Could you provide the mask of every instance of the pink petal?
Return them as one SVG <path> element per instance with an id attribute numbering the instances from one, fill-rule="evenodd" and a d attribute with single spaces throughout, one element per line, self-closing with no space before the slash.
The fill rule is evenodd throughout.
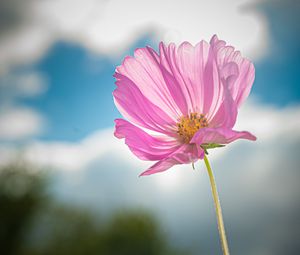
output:
<path id="1" fill-rule="evenodd" d="M 158 57 L 157 53 L 149 47 L 144 48 L 140 48 L 135 51 L 134 57 L 126 57 L 123 62 L 121 66 L 117 67 L 116 72 L 123 75 L 127 77 L 138 87 L 142 94 L 150 100 L 154 104 L 165 111 L 167 114 L 177 120 L 183 113 L 181 108 L 178 104 L 178 97 L 174 98 L 173 90 L 170 92 L 169 88 L 170 84 L 167 85 L 161 70 L 160 64 L 158 61 Z"/>
<path id="2" fill-rule="evenodd" d="M 145 176 L 150 175 L 161 172 L 168 170 L 168 169 L 177 164 L 178 164 L 176 160 L 171 157 L 159 161 L 153 165 L 148 169 L 139 175 L 141 176 Z"/>
<path id="3" fill-rule="evenodd" d="M 185 164 L 197 161 L 199 158 L 203 158 L 204 156 L 204 151 L 200 146 L 190 145 L 184 144 L 166 158 L 159 161 L 153 165 L 148 169 L 141 174 L 140 175 L 140 176 L 144 176 L 153 174 L 165 171 L 169 169 L 171 167 L 178 164 Z"/>
<path id="4" fill-rule="evenodd" d="M 246 131 L 235 131 L 231 129 L 227 128 L 202 128 L 195 134 L 191 141 L 191 143 L 195 143 L 199 145 L 207 143 L 211 143 L 226 144 L 230 143 L 238 139 L 246 139 L 255 141 L 256 139 L 257 138 L 250 133 Z"/>
<path id="5" fill-rule="evenodd" d="M 208 119 L 209 123 L 209 127 L 217 128 L 221 127 L 232 128 L 234 125 L 236 121 L 238 111 L 237 110 L 237 106 L 233 99 L 229 90 L 223 81 L 223 87 L 222 102 L 216 112 L 212 115 L 210 119 Z"/>
<path id="6" fill-rule="evenodd" d="M 184 60 L 177 56 L 178 51 L 175 45 L 171 44 L 167 47 L 161 42 L 159 46 L 160 50 L 160 56 L 162 65 L 174 80 L 170 85 L 175 88 L 178 93 L 179 97 L 181 97 L 186 103 L 185 115 L 190 111 L 194 111 L 194 98 L 197 98 L 193 94 L 193 88 L 189 82 L 186 83 L 182 75 L 183 71 L 179 69 L 179 62 Z M 193 46 L 186 42 L 181 45 L 190 46 L 190 50 L 193 50 Z M 189 70 L 189 72 L 193 72 L 193 70 Z"/>
<path id="7" fill-rule="evenodd" d="M 238 74 L 232 79 L 228 80 L 228 85 L 233 98 L 237 105 L 239 107 L 248 96 L 254 81 L 255 75 L 255 70 L 253 64 L 247 59 L 242 57 L 239 51 L 235 51 L 232 46 L 226 46 L 225 42 L 218 39 L 216 35 L 211 38 L 210 44 L 213 49 L 215 53 L 217 62 L 220 70 L 224 72 L 228 63 L 235 63 L 238 68 Z"/>
<path id="8" fill-rule="evenodd" d="M 206 114 L 213 108 L 215 108 L 219 101 L 219 95 L 221 88 L 218 76 L 218 71 L 217 66 L 214 60 L 214 54 L 210 49 L 210 45 L 203 40 L 194 47 L 194 46 L 187 42 L 182 43 L 177 49 L 173 43 L 166 47 L 163 43 L 160 43 L 160 53 L 161 63 L 169 73 L 173 76 L 176 81 L 176 89 L 182 91 L 183 97 L 187 104 L 189 112 L 200 112 Z M 171 86 L 174 86 L 174 81 Z"/>
<path id="9" fill-rule="evenodd" d="M 120 111 L 124 117 L 136 124 L 149 129 L 159 132 L 171 135 L 175 135 L 173 130 L 176 124 L 176 122 L 162 110 L 151 102 L 141 92 L 138 88 L 131 80 L 126 77 L 118 73 L 114 75 L 118 78 L 116 82 L 117 88 L 113 93 L 115 103 Z"/>
<path id="10" fill-rule="evenodd" d="M 143 160 L 160 160 L 165 158 L 179 148 L 180 144 L 175 140 L 169 140 L 152 136 L 125 120 L 121 119 L 116 119 L 115 122 L 116 123 L 114 135 L 120 139 L 125 138 L 125 142 L 133 153 L 139 158 Z"/>
<path id="11" fill-rule="evenodd" d="M 176 90 L 181 90 L 183 95 L 184 100 L 186 100 L 189 112 L 196 112 L 205 114 L 208 119 L 211 119 L 219 109 L 224 99 L 224 92 L 223 85 L 220 79 L 218 66 L 215 60 L 215 55 L 209 44 L 204 41 L 200 41 L 195 47 L 187 42 L 182 43 L 177 50 L 173 43 L 166 47 L 162 42 L 160 45 L 160 53 L 161 63 L 169 73 L 173 76 L 175 81 L 171 83 L 173 87 L 177 87 Z"/>
<path id="12" fill-rule="evenodd" d="M 169 90 L 172 96 L 176 102 L 182 114 L 183 115 L 187 115 L 189 111 L 188 110 L 189 108 L 187 102 L 186 97 L 182 90 L 182 88 L 181 86 L 173 76 L 162 66 L 161 65 L 161 70 L 166 83 Z"/>

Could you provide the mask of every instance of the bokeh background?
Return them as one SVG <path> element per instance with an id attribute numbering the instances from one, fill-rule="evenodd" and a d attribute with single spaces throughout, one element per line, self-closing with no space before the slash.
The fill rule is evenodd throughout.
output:
<path id="1" fill-rule="evenodd" d="M 0 0 L 0 253 L 4 255 L 17 254 L 37 255 L 42 254 L 97 254 L 112 255 L 143 254 L 147 255 L 186 254 L 221 254 L 214 209 L 207 175 L 202 161 L 198 162 L 194 171 L 190 165 L 173 167 L 170 171 L 148 177 L 138 178 L 139 174 L 153 163 L 143 162 L 132 156 L 124 142 L 113 137 L 113 120 L 120 116 L 113 103 L 112 92 L 115 87 L 112 73 L 126 55 L 132 55 L 135 48 L 149 45 L 156 49 L 159 41 L 179 43 L 186 40 L 194 44 L 203 39 L 209 40 L 213 34 L 233 45 L 256 64 L 256 78 L 250 98 L 240 110 L 236 130 L 249 130 L 259 138 L 256 142 L 240 141 L 210 152 L 210 157 L 218 185 L 231 254 L 256 255 L 299 255 L 300 245 L 300 154 L 300 2 L 296 0 L 277 1 L 243 0 L 211 1 L 189 0 L 180 1 L 170 0 Z"/>

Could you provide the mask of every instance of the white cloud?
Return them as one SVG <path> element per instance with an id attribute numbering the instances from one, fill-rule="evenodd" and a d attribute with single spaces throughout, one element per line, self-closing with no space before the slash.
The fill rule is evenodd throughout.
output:
<path id="1" fill-rule="evenodd" d="M 256 134 L 259 140 L 258 141 L 259 143 L 260 137 L 264 141 L 273 139 L 278 136 L 284 136 L 286 139 L 291 138 L 299 137 L 300 133 L 300 105 L 294 105 L 287 107 L 283 108 L 279 108 L 271 105 L 266 105 L 262 106 L 259 102 L 253 101 L 248 100 L 245 104 L 240 111 L 235 128 L 239 130 L 243 129 L 248 130 L 252 130 L 254 134 Z"/>
<path id="2" fill-rule="evenodd" d="M 16 148 L 13 146 L 5 145 L 4 147 L 3 143 L 1 147 L 0 145 L 0 167 L 8 165 L 16 160 L 17 156 Z"/>
<path id="3" fill-rule="evenodd" d="M 44 76 L 39 73 L 33 72 L 26 72 L 19 75 L 15 76 L 16 82 L 15 80 L 16 90 L 18 93 L 18 95 L 25 97 L 31 97 L 39 95 L 45 92 L 47 88 L 47 87 Z"/>
<path id="4" fill-rule="evenodd" d="M 20 107 L 16 107 L 7 109 L 5 107 L 0 113 L 0 141 L 14 141 L 27 138 L 36 135 L 40 134 L 43 129 L 44 122 L 41 116 L 36 112 L 28 108 Z"/>
<path id="5" fill-rule="evenodd" d="M 8 73 L 0 77 L 0 141 L 17 141 L 26 139 L 39 134 L 44 130 L 45 122 L 41 114 L 31 108 L 16 104 L 19 98 L 26 98 L 35 97 L 46 91 L 47 87 L 45 78 L 40 73 L 29 71 L 23 71 L 25 72 L 13 73 Z"/>
<path id="6" fill-rule="evenodd" d="M 118 152 L 121 158 L 125 155 L 130 157 L 130 154 L 122 144 L 113 137 L 113 131 L 109 129 L 110 130 L 99 131 L 89 136 L 78 143 L 54 142 L 41 142 L 37 141 L 30 144 L 24 154 L 24 158 L 39 165 L 60 170 L 83 170 L 90 164 L 102 158 L 104 155 Z"/>
<path id="7" fill-rule="evenodd" d="M 14 101 L 19 97 L 32 97 L 37 96 L 45 92 L 47 88 L 47 83 L 45 77 L 41 74 L 37 72 L 31 71 L 23 71 L 25 72 L 13 73 L 8 73 L 0 77 L 0 80 L 1 104 L 10 104 Z"/>
<path id="8" fill-rule="evenodd" d="M 25 158 L 44 166 L 48 166 L 62 170 L 77 170 L 84 169 L 95 161 L 104 160 L 104 155 L 114 155 L 130 164 L 137 164 L 144 167 L 152 163 L 140 163 L 141 161 L 132 156 L 124 141 L 117 140 L 113 135 L 113 129 L 101 130 L 90 135 L 78 143 L 72 142 L 49 141 L 51 142 L 34 141 L 30 142 L 23 151 Z M 256 135 L 258 139 L 255 143 L 247 141 L 240 141 L 233 143 L 222 149 L 216 149 L 211 154 L 212 158 L 216 160 L 223 157 L 224 153 L 229 153 L 241 144 L 251 144 L 253 150 L 257 150 L 262 146 L 275 143 L 291 143 L 300 137 L 300 106 L 292 106 L 284 108 L 278 108 L 266 105 L 262 105 L 254 101 L 248 101 L 239 113 L 237 125 L 235 127 L 236 130 L 247 130 Z M 16 110 L 9 112 L 5 111 L 1 118 L 1 131 L 2 137 L 14 137 L 14 134 L 20 131 L 20 136 L 28 135 L 37 132 L 36 128 L 41 121 L 38 116 L 34 115 L 31 111 L 25 109 L 21 110 Z M 14 121 L 14 125 L 10 124 Z M 24 134 L 21 133 L 22 129 Z"/>
<path id="9" fill-rule="evenodd" d="M 253 0 L 203 1 L 195 0 L 183 1 L 167 0 L 163 1 L 119 0 L 104 1 L 92 0 L 79 1 L 65 0 L 54 0 L 50 1 L 28 1 L 25 20 L 20 28 L 1 39 L 0 55 L 2 72 L 6 70 L 10 65 L 37 60 L 53 42 L 60 39 L 75 42 L 95 51 L 107 54 L 120 53 L 142 35 L 150 32 L 159 40 L 180 42 L 186 40 L 196 43 L 203 38 L 207 40 L 215 33 L 240 49 L 244 55 L 252 58 L 261 56 L 266 50 L 268 42 L 268 33 L 265 18 L 257 11 L 249 7 L 257 2 Z"/>

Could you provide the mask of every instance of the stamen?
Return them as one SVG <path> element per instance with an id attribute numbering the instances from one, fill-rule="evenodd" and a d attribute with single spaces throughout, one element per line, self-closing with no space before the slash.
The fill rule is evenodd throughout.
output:
<path id="1" fill-rule="evenodd" d="M 177 124 L 178 129 L 177 130 L 177 135 L 178 133 L 180 139 L 185 143 L 189 143 L 192 138 L 197 131 L 201 128 L 209 126 L 206 117 L 202 114 L 194 113 L 190 113 L 190 115 L 188 116 L 182 116 Z"/>

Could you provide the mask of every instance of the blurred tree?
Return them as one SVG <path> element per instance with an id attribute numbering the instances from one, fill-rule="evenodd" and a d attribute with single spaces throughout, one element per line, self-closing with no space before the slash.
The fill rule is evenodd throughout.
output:
<path id="1" fill-rule="evenodd" d="M 101 254 L 99 253 L 102 243 L 102 232 L 99 223 L 94 215 L 82 208 L 78 208 L 71 206 L 62 206 L 54 202 L 48 205 L 42 213 L 36 218 L 35 223 L 36 223 L 32 230 L 31 251 L 26 253 L 26 255 L 36 254 L 41 255 L 66 255 L 70 254 L 75 255 L 92 255 Z"/>
<path id="2" fill-rule="evenodd" d="M 33 170 L 21 163 L 3 167 L 0 171 L 0 254 L 7 255 L 11 255 L 18 254 L 24 241 L 24 237 L 27 233 L 26 230 L 35 213 L 44 201 L 45 198 L 44 193 L 44 183 L 42 175 L 32 171 Z"/>
<path id="3" fill-rule="evenodd" d="M 110 221 L 103 223 L 96 216 L 81 208 L 69 207 L 58 207 L 54 205 L 47 210 L 47 213 L 37 220 L 39 227 L 36 231 L 35 238 L 35 243 L 39 244 L 34 253 L 29 254 L 58 255 L 66 255 L 70 254 L 75 255 L 163 255 L 188 254 L 186 253 L 177 253 L 171 249 L 153 217 L 145 212 L 137 211 L 126 211 L 113 216 Z"/>
<path id="4" fill-rule="evenodd" d="M 112 220 L 106 231 L 104 239 L 104 254 L 111 255 L 160 255 L 165 254 L 168 250 L 167 245 L 165 239 L 158 228 L 158 226 L 154 220 L 149 214 L 143 213 L 118 213 Z"/>
<path id="5" fill-rule="evenodd" d="M 148 213 L 140 211 L 124 211 L 112 216 L 104 223 L 100 221 L 100 217 L 93 214 L 84 208 L 62 205 L 55 200 L 51 200 L 46 196 L 47 180 L 44 175 L 23 164 L 15 164 L 0 169 L 0 254 L 7 255 L 163 255 L 188 254 L 186 253 L 176 253 L 169 245 L 166 238 L 161 232 L 157 223 L 153 217 Z"/>

